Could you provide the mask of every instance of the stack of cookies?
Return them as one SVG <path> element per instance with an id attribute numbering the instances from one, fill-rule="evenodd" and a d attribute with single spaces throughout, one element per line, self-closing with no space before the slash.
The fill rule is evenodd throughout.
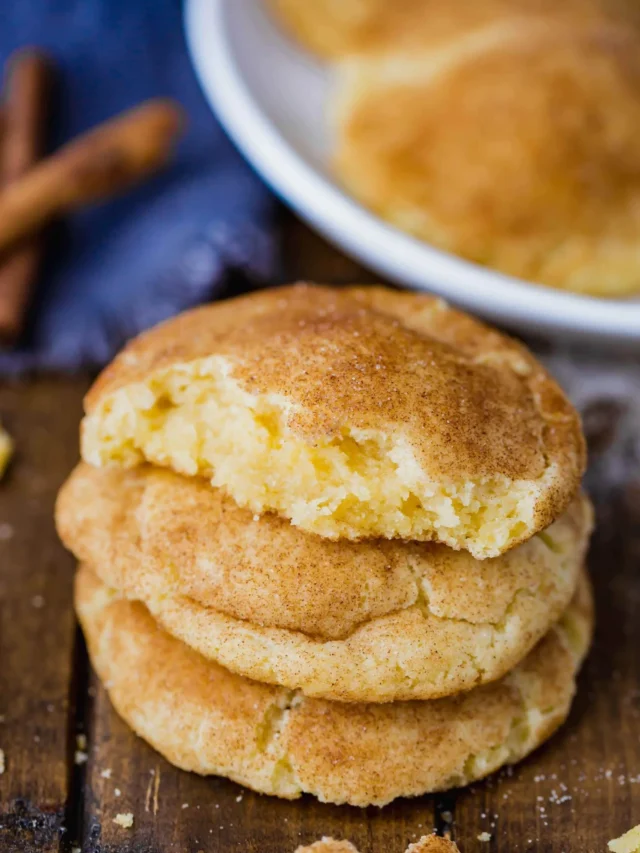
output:
<path id="1" fill-rule="evenodd" d="M 57 503 L 57 530 L 80 561 L 75 602 L 94 666 L 120 715 L 172 763 L 195 772 L 226 776 L 259 791 L 293 799 L 306 791 L 325 801 L 363 806 L 466 784 L 526 755 L 553 732 L 568 714 L 578 668 L 588 648 L 592 625 L 591 595 L 584 562 L 592 516 L 587 498 L 578 491 L 585 458 L 579 418 L 554 381 L 523 347 L 434 298 L 373 287 L 344 289 L 299 285 L 252 294 L 185 313 L 134 340 L 101 375 L 87 396 L 81 462 L 62 489 Z"/>

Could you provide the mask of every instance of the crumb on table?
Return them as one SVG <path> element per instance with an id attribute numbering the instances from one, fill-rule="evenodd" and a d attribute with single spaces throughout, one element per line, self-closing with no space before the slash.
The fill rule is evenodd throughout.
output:
<path id="1" fill-rule="evenodd" d="M 434 835 L 422 836 L 417 842 L 408 846 L 405 853 L 460 853 L 459 849 L 456 844 L 448 839 Z M 307 846 L 299 846 L 294 853 L 358 853 L 357 849 L 347 840 L 337 840 L 326 836 L 321 839 Z"/>
<path id="2" fill-rule="evenodd" d="M 460 853 L 458 846 L 448 838 L 432 835 L 423 836 L 416 842 L 408 846 L 405 853 Z"/>
<path id="3" fill-rule="evenodd" d="M 640 823 L 621 836 L 608 842 L 608 847 L 611 853 L 640 853 Z"/>
<path id="4" fill-rule="evenodd" d="M 357 849 L 349 841 L 343 840 L 337 840 L 324 835 L 321 839 L 307 846 L 302 846 L 298 847 L 295 853 L 358 853 Z"/>
<path id="5" fill-rule="evenodd" d="M 128 829 L 133 826 L 134 818 L 132 813 L 119 813 L 113 820 L 113 822 L 123 828 Z"/>
<path id="6" fill-rule="evenodd" d="M 11 458 L 13 453 L 13 440 L 0 423 L 0 478 L 4 474 Z"/>

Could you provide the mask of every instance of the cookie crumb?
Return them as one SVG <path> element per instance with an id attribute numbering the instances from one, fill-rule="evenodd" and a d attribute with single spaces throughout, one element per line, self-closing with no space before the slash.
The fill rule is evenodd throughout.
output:
<path id="1" fill-rule="evenodd" d="M 8 466 L 10 460 L 13 454 L 14 445 L 10 436 L 0 423 L 0 478 L 3 476 Z"/>
<path id="2" fill-rule="evenodd" d="M 81 733 L 76 735 L 76 743 L 77 749 L 82 751 L 86 750 L 87 746 L 87 739 L 85 734 Z"/>
<path id="3" fill-rule="evenodd" d="M 618 838 L 608 841 L 608 847 L 611 853 L 640 853 L 640 823 Z"/>
<path id="4" fill-rule="evenodd" d="M 110 779 L 112 774 L 112 769 L 110 768 L 106 768 L 101 771 L 100 776 L 105 779 Z"/>
<path id="5" fill-rule="evenodd" d="M 449 839 L 431 834 L 433 835 L 423 836 L 416 842 L 408 846 L 405 853 L 460 853 L 459 849 L 455 843 Z"/>
<path id="6" fill-rule="evenodd" d="M 324 835 L 321 839 L 307 846 L 301 846 L 296 849 L 295 853 L 358 853 L 357 849 L 348 841 L 344 840 L 337 840 Z"/>
<path id="7" fill-rule="evenodd" d="M 477 836 L 477 840 L 481 842 L 488 842 L 490 841 L 492 837 L 491 833 L 484 831 Z"/>
<path id="8" fill-rule="evenodd" d="M 130 829 L 133 825 L 134 818 L 132 813 L 119 813 L 113 820 L 114 823 L 125 829 Z"/>
<path id="9" fill-rule="evenodd" d="M 448 839 L 434 835 L 424 835 L 416 842 L 408 846 L 405 853 L 460 853 L 459 849 L 455 843 Z M 357 849 L 347 840 L 337 840 L 327 836 L 309 845 L 298 847 L 295 853 L 358 853 Z"/>
<path id="10" fill-rule="evenodd" d="M 77 765 L 81 765 L 87 762 L 88 758 L 88 753 L 79 749 L 75 751 L 74 762 Z"/>
<path id="11" fill-rule="evenodd" d="M 121 791 L 119 788 L 115 788 L 114 791 L 114 796 L 117 798 L 121 796 Z"/>

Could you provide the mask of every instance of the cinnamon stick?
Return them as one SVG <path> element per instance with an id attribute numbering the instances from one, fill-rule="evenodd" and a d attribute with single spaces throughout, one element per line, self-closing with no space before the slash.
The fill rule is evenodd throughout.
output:
<path id="1" fill-rule="evenodd" d="M 18 241 L 33 233 L 51 218 L 82 206 L 117 194 L 162 167 L 168 160 L 184 122 L 182 109 L 173 100 L 153 99 L 106 122 L 71 141 L 0 191 L 0 254 Z"/>
<path id="2" fill-rule="evenodd" d="M 4 82 L 0 147 L 0 185 L 5 188 L 23 176 L 44 154 L 48 112 L 47 108 L 53 70 L 49 58 L 39 51 L 34 49 L 23 49 L 12 55 L 7 63 Z M 0 264 L 0 340 L 5 343 L 12 343 L 21 332 L 24 318 L 38 270 L 41 253 L 41 240 L 36 235 Z"/>

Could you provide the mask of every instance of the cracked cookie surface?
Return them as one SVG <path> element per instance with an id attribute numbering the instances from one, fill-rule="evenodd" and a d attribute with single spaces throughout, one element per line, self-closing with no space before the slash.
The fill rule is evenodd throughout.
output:
<path id="1" fill-rule="evenodd" d="M 501 677 L 531 649 L 563 612 L 574 592 L 591 528 L 591 510 L 587 497 L 579 496 L 553 525 L 503 556 L 479 562 L 468 553 L 432 543 L 406 543 L 378 540 L 332 542 L 300 531 L 272 514 L 257 519 L 205 483 L 145 467 L 127 471 L 94 469 L 82 463 L 62 489 L 57 506 L 57 525 L 64 542 L 108 584 L 129 598 L 142 600 L 166 629 L 208 657 L 241 674 L 329 699 L 380 702 L 448 695 Z"/>
<path id="2" fill-rule="evenodd" d="M 101 583 L 87 567 L 80 567 L 76 582 L 76 607 L 87 641 L 91 660 L 117 711 L 138 733 L 175 765 L 205 775 L 222 775 L 262 792 L 291 799 L 308 792 L 327 802 L 382 806 L 394 799 L 467 784 L 525 756 L 553 733 L 566 717 L 575 689 L 575 676 L 589 645 L 593 621 L 589 581 L 583 573 L 577 593 L 560 620 L 513 671 L 497 682 L 446 699 L 388 704 L 346 704 L 306 698 L 297 692 L 251 681 L 212 663 L 161 629 L 141 603 L 127 601 Z"/>
<path id="3" fill-rule="evenodd" d="M 147 461 L 190 476 L 205 477 L 255 513 L 275 511 L 301 528 L 331 539 L 381 537 L 441 542 L 482 559 L 504 553 L 556 519 L 575 495 L 584 466 L 584 444 L 578 416 L 560 389 L 524 347 L 431 297 L 372 287 L 336 289 L 314 285 L 298 285 L 261 292 L 190 311 L 136 338 L 102 374 L 87 396 L 82 432 L 82 457 L 95 466 L 133 467 Z"/>

